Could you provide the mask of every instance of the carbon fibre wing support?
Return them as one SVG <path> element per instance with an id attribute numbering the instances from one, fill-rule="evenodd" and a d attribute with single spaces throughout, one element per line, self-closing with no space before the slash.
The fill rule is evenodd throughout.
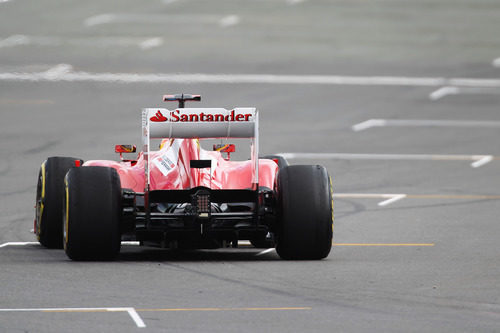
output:
<path id="1" fill-rule="evenodd" d="M 175 94 L 171 95 L 164 95 L 163 97 L 163 101 L 167 102 L 168 101 L 179 101 L 178 108 L 184 108 L 185 106 L 185 101 L 201 101 L 201 95 L 183 94 Z"/>

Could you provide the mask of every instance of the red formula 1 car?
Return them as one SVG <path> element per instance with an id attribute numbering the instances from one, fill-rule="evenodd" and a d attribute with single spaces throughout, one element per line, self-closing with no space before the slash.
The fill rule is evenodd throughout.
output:
<path id="1" fill-rule="evenodd" d="M 73 260 L 90 260 L 113 259 L 119 253 L 122 240 L 136 240 L 142 245 L 170 248 L 188 248 L 207 249 L 238 246 L 238 240 L 249 240 L 256 247 L 276 247 L 277 252 L 283 259 L 321 259 L 327 257 L 331 248 L 333 223 L 333 207 L 331 181 L 326 169 L 318 165 L 290 165 L 280 156 L 258 157 L 258 134 L 259 112 L 254 108 L 184 108 L 184 102 L 190 100 L 200 100 L 200 95 L 165 95 L 164 101 L 179 101 L 178 109 L 147 108 L 142 110 L 142 136 L 143 151 L 133 160 L 123 159 L 122 153 L 135 152 L 135 146 L 117 145 L 114 150 L 120 154 L 120 162 L 99 160 L 88 161 L 67 157 L 51 157 L 42 163 L 37 186 L 35 232 L 41 244 L 50 248 L 64 247 L 66 254 Z M 235 144 L 213 144 L 213 152 L 202 148 L 201 139 L 230 139 L 250 142 L 250 158 L 241 161 L 231 160 L 231 153 L 235 152 Z M 159 150 L 150 150 L 155 139 L 159 142 Z"/>

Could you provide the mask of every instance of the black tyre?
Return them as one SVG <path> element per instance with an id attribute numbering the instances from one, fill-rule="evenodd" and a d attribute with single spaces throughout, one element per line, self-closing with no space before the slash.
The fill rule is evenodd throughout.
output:
<path id="1" fill-rule="evenodd" d="M 113 260 L 120 251 L 121 239 L 120 227 L 121 209 L 121 187 L 119 175 L 114 168 L 96 167 L 84 167 L 71 169 L 66 176 L 66 191 L 64 209 L 64 249 L 69 258 L 76 260 Z"/>
<path id="2" fill-rule="evenodd" d="M 333 219 L 333 207 L 331 183 L 327 170 L 323 167 L 318 165 L 294 165 L 283 168 L 278 175 L 278 201 L 279 209 L 277 243 L 276 251 L 282 259 L 317 260 L 327 257 L 331 249 L 332 243 Z"/>
<path id="3" fill-rule="evenodd" d="M 282 156 L 278 155 L 267 155 L 259 158 L 265 159 L 269 159 L 274 161 L 277 162 L 280 171 L 283 168 L 288 166 L 289 165 L 287 160 Z"/>
<path id="4" fill-rule="evenodd" d="M 69 169 L 75 166 L 75 161 L 79 161 L 83 164 L 83 161 L 72 157 L 50 157 L 41 165 L 38 177 L 36 200 L 35 232 L 38 240 L 42 245 L 48 248 L 63 248 L 62 235 L 62 214 L 64 191 L 64 178 Z"/>

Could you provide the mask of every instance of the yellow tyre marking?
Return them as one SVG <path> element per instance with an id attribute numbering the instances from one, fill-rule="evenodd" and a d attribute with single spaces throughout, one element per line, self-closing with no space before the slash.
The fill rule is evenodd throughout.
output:
<path id="1" fill-rule="evenodd" d="M 36 237 L 37 235 L 37 240 L 40 241 L 40 236 L 42 223 L 42 219 L 44 207 L 45 192 L 46 182 L 46 174 L 45 170 L 46 164 L 47 161 L 44 161 L 41 165 L 42 185 L 41 197 L 38 217 L 37 226 L 37 230 Z"/>
<path id="2" fill-rule="evenodd" d="M 334 207 L 333 192 L 333 188 L 331 176 L 329 176 L 330 187 L 331 201 L 331 206 L 332 224 L 332 232 L 333 234 L 334 226 Z"/>

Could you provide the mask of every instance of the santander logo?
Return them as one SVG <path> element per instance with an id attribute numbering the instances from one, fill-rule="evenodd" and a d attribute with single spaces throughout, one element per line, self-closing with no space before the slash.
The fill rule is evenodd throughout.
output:
<path id="1" fill-rule="evenodd" d="M 159 109 L 155 115 L 149 119 L 154 122 L 163 122 L 167 121 L 167 118 L 164 116 L 163 115 Z"/>
<path id="2" fill-rule="evenodd" d="M 181 114 L 180 110 L 171 111 L 168 118 L 163 115 L 159 109 L 154 116 L 150 118 L 150 121 L 155 122 L 168 122 L 166 121 L 175 122 L 247 122 L 251 121 L 252 114 L 248 113 L 246 114 L 240 113 L 236 113 L 235 110 L 231 110 L 229 114 L 217 114 L 200 112 L 200 113 L 185 114 Z"/>

